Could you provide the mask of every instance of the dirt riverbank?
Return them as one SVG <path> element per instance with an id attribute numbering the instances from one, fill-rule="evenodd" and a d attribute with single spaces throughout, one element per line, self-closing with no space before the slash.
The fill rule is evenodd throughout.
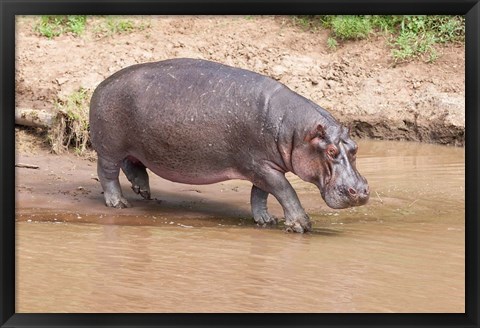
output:
<path id="1" fill-rule="evenodd" d="M 290 17 L 284 16 L 147 16 L 127 18 L 138 27 L 134 32 L 110 34 L 100 29 L 102 18 L 88 17 L 86 31 L 80 36 L 65 34 L 49 40 L 35 32 L 35 17 L 17 17 L 16 48 L 16 107 L 53 111 L 58 99 L 65 99 L 80 88 L 91 91 L 104 79 L 119 69 L 133 64 L 177 57 L 202 58 L 248 69 L 273 77 L 297 92 L 311 99 L 333 113 L 339 120 L 352 127 L 352 134 L 357 137 L 390 140 L 406 140 L 463 146 L 465 133 L 464 72 L 464 46 L 460 44 L 449 44 L 438 49 L 440 56 L 433 64 L 417 60 L 401 64 L 393 62 L 387 42 L 382 36 L 372 36 L 367 40 L 343 43 L 335 50 L 329 49 L 326 41 L 329 34 L 328 30 L 307 31 L 292 25 Z"/>

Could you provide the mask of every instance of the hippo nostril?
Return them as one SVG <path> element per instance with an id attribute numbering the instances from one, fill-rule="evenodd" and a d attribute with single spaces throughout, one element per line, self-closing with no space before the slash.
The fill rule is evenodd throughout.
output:
<path id="1" fill-rule="evenodd" d="M 348 190 L 349 193 L 353 196 L 355 196 L 357 194 L 356 190 L 350 187 Z"/>

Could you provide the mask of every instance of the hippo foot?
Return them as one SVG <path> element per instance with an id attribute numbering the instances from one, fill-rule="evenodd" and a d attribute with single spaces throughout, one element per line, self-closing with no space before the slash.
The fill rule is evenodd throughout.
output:
<path id="1" fill-rule="evenodd" d="M 254 220 L 258 226 L 265 227 L 275 225 L 278 223 L 278 219 L 274 216 L 269 214 L 269 213 L 266 212 L 259 215 L 255 216 L 254 215 Z"/>
<path id="2" fill-rule="evenodd" d="M 305 216 L 300 219 L 294 220 L 288 220 L 285 224 L 286 228 L 286 232 L 295 232 L 299 233 L 310 232 L 312 231 L 312 225 L 310 221 L 308 216 Z"/>
<path id="3" fill-rule="evenodd" d="M 106 206 L 111 207 L 117 208 L 119 209 L 131 207 L 131 206 L 127 200 L 123 197 L 113 197 L 107 198 L 106 196 Z"/>
<path id="4" fill-rule="evenodd" d="M 151 194 L 149 190 L 141 189 L 140 186 L 136 185 L 132 185 L 131 187 L 133 191 L 137 194 L 141 195 L 144 199 L 149 200 L 151 200 Z"/>

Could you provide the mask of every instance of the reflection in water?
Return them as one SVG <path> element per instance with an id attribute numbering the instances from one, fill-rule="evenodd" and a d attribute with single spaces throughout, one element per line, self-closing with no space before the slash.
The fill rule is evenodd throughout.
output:
<path id="1" fill-rule="evenodd" d="M 399 142 L 360 142 L 359 171 L 370 181 L 371 201 L 367 206 L 344 210 L 330 210 L 319 199 L 318 190 L 293 176 L 289 176 L 314 223 L 315 233 L 304 235 L 288 234 L 279 229 L 259 229 L 249 226 L 224 225 L 220 227 L 195 226 L 191 228 L 168 226 L 141 226 L 18 222 L 16 231 L 17 249 L 17 312 L 464 312 L 465 279 L 464 250 L 464 149 Z"/>

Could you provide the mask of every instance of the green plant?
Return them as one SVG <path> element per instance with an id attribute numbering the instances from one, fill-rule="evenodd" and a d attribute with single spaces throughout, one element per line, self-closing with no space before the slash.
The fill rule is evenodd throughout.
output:
<path id="1" fill-rule="evenodd" d="M 370 16 L 366 16 L 366 19 L 369 19 L 373 28 L 381 32 L 388 34 L 392 34 L 396 33 L 398 24 L 401 22 L 401 17 L 403 16 L 389 15 L 391 16 L 383 15 L 374 15 Z"/>
<path id="2" fill-rule="evenodd" d="M 438 58 L 438 54 L 435 48 L 435 44 L 449 42 L 464 41 L 464 18 L 457 16 L 443 16 L 435 15 L 433 16 L 403 16 L 399 25 L 400 32 L 392 44 L 393 48 L 392 54 L 394 59 L 397 61 L 425 55 L 428 62 L 433 62 Z"/>
<path id="3" fill-rule="evenodd" d="M 362 16 L 358 16 L 348 15 L 346 16 L 335 16 L 330 23 L 331 25 L 332 31 L 335 36 L 336 37 L 342 40 L 355 40 L 364 39 L 368 37 L 372 30 L 372 25 L 369 19 L 366 19 Z"/>
<path id="4" fill-rule="evenodd" d="M 130 20 L 125 20 L 110 16 L 110 17 L 107 18 L 107 25 L 109 30 L 113 33 L 121 33 L 128 32 L 132 31 L 135 27 L 134 23 Z"/>
<path id="5" fill-rule="evenodd" d="M 392 49 L 392 56 L 395 61 L 403 61 L 418 57 L 428 57 L 427 61 L 432 62 L 438 58 L 438 53 L 435 48 L 437 44 L 448 42 L 463 42 L 465 35 L 465 20 L 463 16 L 427 15 L 357 15 L 351 16 L 322 15 L 318 16 L 294 16 L 293 23 L 308 28 L 320 25 L 332 31 L 326 45 L 332 50 L 336 48 L 339 41 L 364 39 L 373 33 L 384 33 Z"/>
<path id="6" fill-rule="evenodd" d="M 86 16 L 77 16 L 73 15 L 75 16 L 67 16 L 67 20 L 68 20 L 67 24 L 69 28 L 74 34 L 79 35 L 83 33 L 85 29 L 86 23 Z"/>
<path id="7" fill-rule="evenodd" d="M 52 38 L 60 35 L 66 33 L 70 32 L 77 36 L 83 33 L 85 29 L 86 21 L 86 16 L 72 15 L 64 16 L 66 15 L 50 15 L 48 16 L 41 16 L 39 22 L 35 25 L 35 29 L 39 34 L 48 38 Z"/>
<path id="8" fill-rule="evenodd" d="M 137 23 L 136 21 L 128 19 L 124 19 L 120 16 L 107 16 L 103 17 L 99 24 L 94 27 L 94 32 L 97 37 L 102 37 L 109 36 L 120 33 L 129 33 L 133 32 L 137 30 L 143 30 L 150 27 L 150 23 L 143 21 L 141 23 Z"/>
<path id="9" fill-rule="evenodd" d="M 327 47 L 331 50 L 335 50 L 338 45 L 338 42 L 334 39 L 336 38 L 328 37 L 327 42 Z"/>
<path id="10" fill-rule="evenodd" d="M 437 58 L 436 51 L 434 48 L 434 45 L 436 41 L 435 37 L 432 33 L 428 33 L 418 34 L 412 31 L 402 31 L 393 44 L 394 49 L 392 51 L 393 58 L 397 61 L 402 61 L 411 58 L 426 54 L 430 55 L 430 58 Z"/>

